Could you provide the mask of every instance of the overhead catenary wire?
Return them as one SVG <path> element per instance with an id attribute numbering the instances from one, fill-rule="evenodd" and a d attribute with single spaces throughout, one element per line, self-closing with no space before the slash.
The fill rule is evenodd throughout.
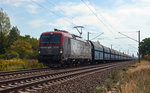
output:
<path id="1" fill-rule="evenodd" d="M 48 8 L 44 6 L 33 0 L 29 0 L 32 2 L 35 4 L 36 4 L 40 7 L 46 10 L 47 10 L 55 15 L 59 17 L 63 17 L 59 15 L 54 12 Z M 70 23 L 76 26 L 77 25 L 72 22 L 68 20 L 64 19 L 66 21 L 69 23 Z"/>
<path id="2" fill-rule="evenodd" d="M 110 32 L 111 32 L 115 39 L 115 37 L 116 37 L 113 32 L 114 31 L 110 29 L 107 25 L 107 24 L 104 23 L 103 20 L 100 19 L 97 15 L 89 6 L 84 0 L 81 0 L 92 13 L 98 20 L 98 21 L 104 25 L 108 30 Z M 95 9 L 94 6 L 93 8 Z M 112 27 L 111 26 L 111 28 L 112 28 Z"/>
<path id="3" fill-rule="evenodd" d="M 125 33 L 133 33 L 133 31 L 131 32 L 132 31 L 128 32 L 130 31 L 126 32 L 128 31 L 124 32 Z M 108 23 L 111 28 L 113 29 L 113 26 L 112 25 Z M 102 12 L 101 15 L 103 18 L 104 19 L 106 20 L 103 15 L 102 16 Z M 119 34 L 121 32 L 119 32 L 116 30 Z M 91 2 L 89 0 L 87 1 Z M 96 10 L 94 7 L 93 8 Z M 133 40 L 136 41 L 138 40 Z M 82 1 L 83 1 L 84 0 L 82 0 Z M 135 32 L 135 31 L 134 30 L 134 32 Z M 137 31 L 136 30 L 136 32 L 137 32 Z M 127 36 L 126 35 L 126 37 L 127 37 Z"/>
<path id="4" fill-rule="evenodd" d="M 108 27 L 97 15 L 88 5 L 84 0 L 81 0 L 92 13 L 98 20 L 98 21 L 104 25 L 108 30 L 109 31 L 112 33 L 113 33 L 111 29 L 109 28 Z"/>
<path id="5" fill-rule="evenodd" d="M 46 0 L 48 3 L 56 7 L 57 6 L 53 3 L 51 2 L 53 1 Z M 61 8 L 59 6 L 59 9 L 61 12 L 62 13 L 66 12 Z M 70 18 L 72 18 L 71 16 Z"/>
<path id="6" fill-rule="evenodd" d="M 105 33 L 103 32 L 101 33 L 95 37 L 89 40 L 93 40 L 97 38 L 101 35 Z"/>
<path id="7" fill-rule="evenodd" d="M 51 1 L 47 0 L 46 0 L 48 3 L 56 7 L 57 7 L 56 4 Z M 59 11 L 61 11 L 62 15 L 65 11 L 61 8 L 59 7 Z M 70 17 L 66 16 L 71 19 L 72 18 L 74 18 L 72 16 Z"/>
<path id="8" fill-rule="evenodd" d="M 104 24 L 105 28 L 106 26 L 108 30 L 112 32 L 113 36 L 114 35 L 112 30 L 110 28 L 111 28 L 114 29 L 111 24 L 107 24 L 109 25 L 107 26 L 108 25 L 104 23 L 103 20 L 100 19 L 96 14 L 88 5 L 84 0 L 81 0 L 89 9 L 96 17 L 100 22 Z M 101 15 L 103 18 L 104 19 L 105 19 L 103 15 L 101 13 Z M 95 10 L 95 11 L 97 10 L 93 7 Z M 109 29 L 108 26 L 110 27 Z M 116 31 L 118 32 L 117 29 Z M 116 37 L 115 35 L 114 37 Z M 89 2 L 90 2 L 90 1 L 89 0 Z M 120 39 L 119 40 L 120 42 Z"/>
<path id="9" fill-rule="evenodd" d="M 51 1 L 50 0 L 46 0 L 48 3 L 56 7 L 57 7 L 57 5 Z M 77 25 L 73 23 L 73 18 L 75 17 L 71 16 L 70 17 L 66 16 L 70 19 L 72 19 L 72 24 L 76 25 L 77 27 Z M 62 15 L 65 11 L 61 8 L 59 7 L 59 11 L 61 11 Z M 78 19 L 77 21 L 80 23 L 81 23 Z M 75 26 L 74 25 L 74 27 L 75 27 Z M 87 31 L 86 30 L 86 32 L 87 32 Z"/>
<path id="10" fill-rule="evenodd" d="M 114 34 L 113 33 L 111 29 L 109 28 L 108 27 L 103 21 L 103 20 L 100 19 L 97 15 L 88 5 L 84 0 L 81 0 L 89 9 L 95 16 L 104 26 L 108 29 L 108 31 L 112 32 L 113 36 Z M 137 42 L 137 40 L 133 39 L 131 40 L 133 40 Z M 130 37 L 126 36 L 127 37 L 131 39 Z M 110 26 L 111 28 L 113 27 L 111 26 Z M 117 30 L 117 32 L 118 32 L 118 31 Z M 116 36 L 114 36 L 114 37 L 115 37 Z"/>
<path id="11" fill-rule="evenodd" d="M 63 17 L 59 15 L 48 8 L 40 4 L 33 0 L 29 0 L 32 2 L 36 4 L 40 7 L 47 10 L 55 15 L 59 17 Z M 78 25 L 76 24 L 72 21 L 64 19 L 64 20 L 73 25 L 75 25 L 73 27 Z M 54 6 L 57 6 L 55 4 L 49 1 L 48 2 Z M 63 12 L 64 12 L 63 9 L 59 9 Z M 86 31 L 84 32 L 89 32 L 87 31 Z M 69 18 L 68 17 L 68 19 L 69 19 Z M 80 21 L 80 23 L 81 23 L 81 22 Z M 73 29 L 73 28 L 72 27 L 72 29 Z"/>
<path id="12" fill-rule="evenodd" d="M 103 15 L 101 12 L 100 15 L 104 20 L 105 21 L 107 21 L 109 27 L 113 29 L 115 29 L 113 27 Z M 91 3 L 90 0 L 87 1 L 90 3 Z M 96 11 L 98 10 L 93 7 L 95 10 Z M 99 10 L 99 12 L 100 12 L 100 11 Z M 106 23 L 106 25 L 107 25 L 107 24 Z"/>
<path id="13" fill-rule="evenodd" d="M 88 7 L 93 14 L 96 15 L 97 18 L 100 19 L 99 21 L 101 22 L 104 23 L 105 27 L 107 27 L 108 31 L 110 31 L 112 34 L 110 34 L 114 36 L 114 39 L 116 38 L 116 35 L 113 33 L 114 28 L 113 27 L 111 24 L 108 23 L 108 27 L 107 24 L 105 24 L 105 22 L 103 22 L 103 20 L 101 20 L 91 8 L 86 4 L 86 2 L 84 2 L 84 0 L 81 1 Z M 102 14 L 102 12 L 101 15 L 104 20 L 106 20 Z M 123 42 L 119 39 L 120 42 Z M 96 9 L 93 7 L 95 9 L 96 12 Z M 117 31 L 116 29 L 115 31 Z M 109 27 L 111 27 L 109 28 Z M 110 29 L 110 28 L 112 28 Z M 113 29 L 111 30 L 111 29 Z M 89 2 L 90 2 L 90 1 Z"/>

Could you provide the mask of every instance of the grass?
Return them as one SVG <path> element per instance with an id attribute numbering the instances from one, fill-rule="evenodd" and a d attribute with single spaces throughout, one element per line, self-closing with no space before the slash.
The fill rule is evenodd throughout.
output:
<path id="1" fill-rule="evenodd" d="M 38 60 L 23 60 L 25 64 L 25 69 L 32 69 L 41 68 L 45 68 L 45 66 L 41 63 L 38 62 Z"/>
<path id="2" fill-rule="evenodd" d="M 37 60 L 26 60 L 16 59 L 6 60 L 0 59 L 0 71 L 10 71 L 17 70 L 28 69 L 43 68 L 44 68 L 43 64 L 38 62 Z"/>
<path id="3" fill-rule="evenodd" d="M 136 67 L 128 70 L 127 72 L 128 76 L 128 82 L 127 82 L 123 85 L 121 85 L 121 90 L 122 88 L 121 92 L 124 93 L 150 93 L 150 62 L 146 61 L 141 61 L 143 62 L 139 64 L 135 64 Z"/>
<path id="4" fill-rule="evenodd" d="M 129 68 L 122 68 L 120 71 L 112 73 L 112 75 L 111 73 L 108 79 L 107 78 L 104 85 L 100 87 L 96 87 L 96 91 L 94 92 L 99 93 L 108 93 L 106 92 L 111 91 L 115 89 L 115 93 L 150 93 L 150 62 L 148 61 L 142 61 L 141 63 L 137 63 L 133 65 L 128 67 Z"/>

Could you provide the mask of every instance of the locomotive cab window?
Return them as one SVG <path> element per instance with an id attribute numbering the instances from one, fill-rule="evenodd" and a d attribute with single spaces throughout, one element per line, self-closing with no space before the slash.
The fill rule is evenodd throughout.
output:
<path id="1" fill-rule="evenodd" d="M 49 43 L 52 44 L 60 43 L 61 39 L 61 35 L 59 34 L 54 34 L 50 35 L 52 34 L 48 34 L 46 35 L 42 35 L 40 41 L 41 44 Z"/>

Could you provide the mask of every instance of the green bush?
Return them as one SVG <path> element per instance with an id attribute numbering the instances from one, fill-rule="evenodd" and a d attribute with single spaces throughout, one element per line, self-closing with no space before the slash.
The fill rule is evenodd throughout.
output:
<path id="1" fill-rule="evenodd" d="M 17 70 L 24 69 L 24 62 L 23 61 L 19 59 L 15 59 L 7 60 L 0 59 L 0 71 L 6 71 Z"/>
<path id="2" fill-rule="evenodd" d="M 145 54 L 144 59 L 150 61 L 150 55 L 146 55 Z"/>
<path id="3" fill-rule="evenodd" d="M 5 59 L 5 54 L 1 54 L 0 57 L 0 59 Z"/>
<path id="4" fill-rule="evenodd" d="M 24 60 L 25 64 L 25 69 L 31 69 L 40 68 L 44 68 L 44 65 L 43 64 L 38 62 L 38 60 Z"/>
<path id="5" fill-rule="evenodd" d="M 11 51 L 16 51 L 19 55 L 19 56 L 21 59 L 28 58 L 29 54 L 32 54 L 33 52 L 32 47 L 30 43 L 24 40 L 18 40 L 14 42 L 13 43 L 10 47 Z"/>
<path id="6" fill-rule="evenodd" d="M 29 54 L 29 55 L 27 59 L 37 59 L 38 57 L 38 51 L 33 51 L 33 53 Z"/>
<path id="7" fill-rule="evenodd" d="M 8 52 L 4 55 L 6 55 L 6 59 L 8 59 L 19 58 L 19 54 L 17 52 L 13 51 L 9 52 Z"/>

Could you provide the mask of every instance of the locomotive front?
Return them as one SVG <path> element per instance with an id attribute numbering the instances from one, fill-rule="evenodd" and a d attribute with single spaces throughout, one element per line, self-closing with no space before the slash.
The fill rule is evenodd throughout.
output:
<path id="1" fill-rule="evenodd" d="M 63 33 L 55 31 L 50 31 L 52 32 L 48 32 L 42 33 L 42 34 L 39 40 L 39 51 L 38 60 L 48 66 L 50 66 L 52 64 L 58 64 L 56 63 L 60 64 L 58 63 L 62 60 L 63 52 L 63 43 L 64 37 Z"/>

